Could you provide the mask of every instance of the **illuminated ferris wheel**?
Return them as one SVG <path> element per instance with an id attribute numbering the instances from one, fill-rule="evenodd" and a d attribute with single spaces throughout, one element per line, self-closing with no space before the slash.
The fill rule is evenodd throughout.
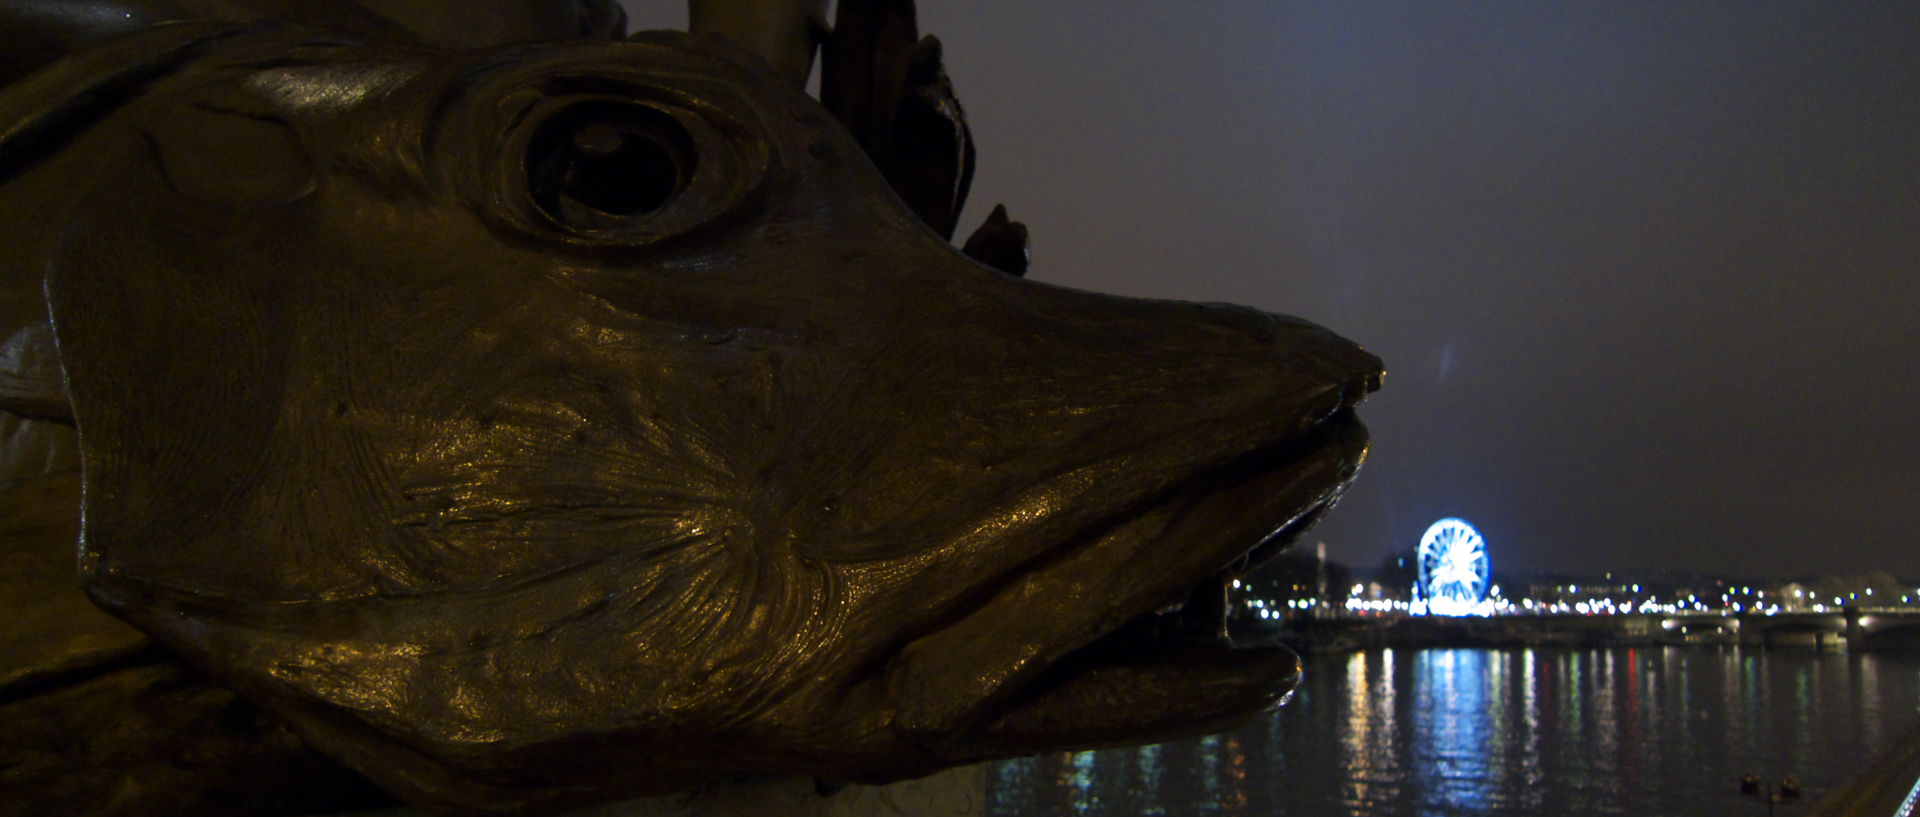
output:
<path id="1" fill-rule="evenodd" d="M 1423 535 L 1418 548 L 1418 586 L 1428 612 L 1437 615 L 1466 615 L 1475 612 L 1486 600 L 1489 586 L 1490 568 L 1484 540 L 1470 524 L 1458 518 L 1447 518 L 1434 523 Z"/>

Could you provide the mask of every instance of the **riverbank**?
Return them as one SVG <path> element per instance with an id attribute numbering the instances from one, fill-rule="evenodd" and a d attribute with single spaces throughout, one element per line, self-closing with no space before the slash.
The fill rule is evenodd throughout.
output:
<path id="1" fill-rule="evenodd" d="M 1821 800 L 1807 813 L 1806 817 L 1911 817 L 1920 807 L 1920 753 L 1920 722 L 1916 724 L 1876 758 L 1869 768 Z"/>

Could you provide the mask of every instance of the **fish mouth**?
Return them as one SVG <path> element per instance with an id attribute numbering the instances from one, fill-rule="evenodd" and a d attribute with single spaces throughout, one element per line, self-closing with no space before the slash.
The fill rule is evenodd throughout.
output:
<path id="1" fill-rule="evenodd" d="M 1121 525 L 1161 525 L 1152 547 L 1212 553 L 1212 559 L 1189 559 L 1189 570 L 1165 574 L 1155 592 L 1101 618 L 1090 641 L 1064 654 L 1010 694 L 984 730 L 987 741 L 1079 747 L 1136 744 L 1217 732 L 1285 702 L 1300 682 L 1300 659 L 1284 646 L 1268 641 L 1236 644 L 1229 635 L 1227 592 L 1233 581 L 1282 553 L 1332 508 L 1356 473 L 1367 451 L 1367 433 L 1349 408 L 1343 408 L 1303 434 L 1243 456 L 1223 468 L 1198 476 L 1146 512 Z"/>
<path id="2" fill-rule="evenodd" d="M 906 651 L 903 674 L 892 681 L 899 709 L 895 726 L 938 755 L 960 760 L 1147 743 L 1223 731 L 1284 702 L 1300 681 L 1300 661 L 1289 649 L 1274 643 L 1236 644 L 1228 637 L 1226 591 L 1233 580 L 1281 553 L 1332 507 L 1355 476 L 1368 450 L 1367 434 L 1351 407 L 1378 386 L 1375 374 L 1316 420 L 1250 451 L 1215 459 L 1150 496 L 1136 497 L 1041 563 L 1029 567 L 953 628 Z"/>

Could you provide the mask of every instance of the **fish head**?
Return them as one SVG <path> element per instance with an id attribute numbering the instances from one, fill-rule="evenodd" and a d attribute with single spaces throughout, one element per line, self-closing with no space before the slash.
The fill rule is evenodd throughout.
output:
<path id="1" fill-rule="evenodd" d="M 379 47 L 282 29 L 194 41 L 195 56 L 102 117 L 87 135 L 45 286 L 85 465 L 82 572 L 95 600 L 286 720 L 313 744 L 411 800 L 452 810 L 507 811 L 682 789 L 730 774 L 796 774 L 884 782 L 987 758 L 1162 740 L 1223 728 L 1278 704 L 1297 682 L 1298 661 L 1282 647 L 1225 643 L 1223 583 L 1286 545 L 1337 500 L 1367 453 L 1352 407 L 1380 384 L 1379 359 L 1313 323 L 1241 307 L 1112 297 L 1018 279 L 973 262 L 919 222 L 826 110 L 715 40 L 679 35 L 462 51 Z"/>

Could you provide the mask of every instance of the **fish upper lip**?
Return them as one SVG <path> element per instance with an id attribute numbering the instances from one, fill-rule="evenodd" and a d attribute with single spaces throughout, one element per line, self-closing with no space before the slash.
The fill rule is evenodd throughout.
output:
<path id="1" fill-rule="evenodd" d="M 1264 477 L 1312 466 L 1302 461 L 1340 445 L 1345 435 L 1365 432 L 1350 407 L 1342 407 L 1303 431 L 1271 445 L 1249 451 L 1218 467 L 1197 472 L 1166 494 L 1167 498 L 1154 505 L 1174 507 L 1175 517 L 1185 517 L 1207 502 L 1223 484 L 1257 481 Z M 1324 482 L 1331 492 L 1296 507 L 1247 512 L 1267 518 L 1273 529 L 1264 535 L 1234 548 L 1221 548 L 1226 557 L 1218 569 L 1198 577 L 1192 582 L 1170 584 L 1168 592 L 1175 595 L 1162 603 L 1137 611 L 1134 616 L 1095 638 L 1104 638 L 1139 618 L 1180 602 L 1179 596 L 1199 582 L 1231 579 L 1260 566 L 1249 559 L 1275 539 L 1289 539 L 1301 532 L 1339 498 L 1339 489 L 1354 476 L 1350 471 Z"/>
<path id="2" fill-rule="evenodd" d="M 1215 453 L 1190 467 L 1186 474 L 1157 490 L 1123 498 L 1089 519 L 1067 540 L 1047 549 L 1042 558 L 1097 545 L 1104 532 L 1130 520 L 1156 512 L 1169 511 L 1180 516 L 1206 500 L 1222 482 L 1253 480 L 1263 475 L 1288 471 L 1301 465 L 1304 458 L 1339 444 L 1342 433 L 1366 433 L 1355 413 L 1355 407 L 1380 386 L 1384 373 L 1378 368 L 1336 387 L 1334 402 L 1322 410 L 1301 412 L 1298 423 L 1288 433 L 1269 433 L 1253 445 L 1228 443 L 1215 446 Z M 1282 532 L 1280 526 L 1259 540 L 1248 542 L 1221 564 L 1221 571 L 1231 568 L 1233 560 L 1251 553 Z M 1338 494 L 1296 509 L 1297 513 L 1282 522 L 1289 523 L 1332 504 Z M 1175 445 L 1175 439 L 1187 436 L 1184 431 L 1163 436 L 1157 445 Z M 1217 419 L 1194 424 L 1188 430 L 1231 424 Z M 1354 477 L 1349 472 L 1332 487 L 1338 487 Z M 1135 612 L 1150 613 L 1165 604 Z M 1009 571 L 1018 573 L 1024 564 Z"/>

